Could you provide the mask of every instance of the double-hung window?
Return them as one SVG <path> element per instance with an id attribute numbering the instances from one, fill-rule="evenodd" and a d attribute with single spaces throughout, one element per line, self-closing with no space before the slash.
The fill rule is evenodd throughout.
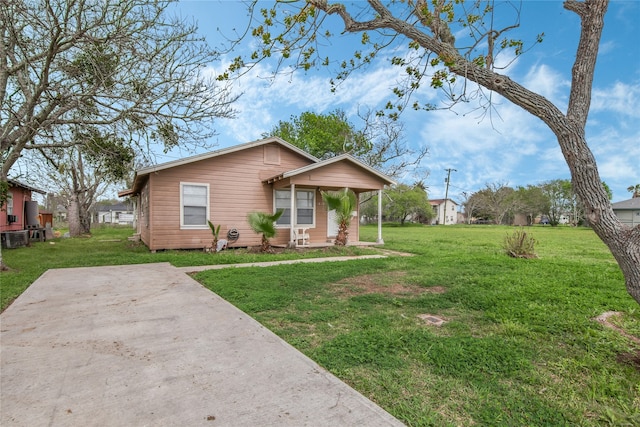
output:
<path id="1" fill-rule="evenodd" d="M 209 185 L 196 183 L 181 183 L 181 228 L 208 228 L 207 221 L 209 215 Z"/>
<path id="2" fill-rule="evenodd" d="M 315 190 L 303 190 L 295 190 L 296 198 L 296 222 L 293 226 L 313 226 L 315 223 Z M 275 222 L 279 226 L 291 226 L 291 190 L 275 190 L 275 210 L 284 210 L 283 215 Z"/>
<path id="3" fill-rule="evenodd" d="M 6 211 L 7 215 L 13 215 L 14 206 L 13 201 L 13 194 L 9 192 L 7 195 L 6 206 Z"/>

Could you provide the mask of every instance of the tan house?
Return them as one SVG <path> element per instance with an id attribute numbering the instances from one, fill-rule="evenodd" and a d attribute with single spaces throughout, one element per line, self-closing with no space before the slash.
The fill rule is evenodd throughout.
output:
<path id="1" fill-rule="evenodd" d="M 332 242 L 337 233 L 337 227 L 321 198 L 320 191 L 347 187 L 358 193 L 374 191 L 381 192 L 384 187 L 395 183 L 392 179 L 349 155 L 343 155 L 322 161 L 277 137 L 264 139 L 141 169 L 136 172 L 132 188 L 118 193 L 122 197 L 133 197 L 136 202 L 135 228 L 141 239 L 152 251 L 167 249 L 199 249 L 211 246 L 212 235 L 206 220 L 221 226 L 220 238 L 228 240 L 228 247 L 259 246 L 261 237 L 248 227 L 247 216 L 251 211 L 272 212 L 281 209 L 285 212 L 277 222 L 277 235 L 270 241 L 276 245 L 300 246 Z M 355 210 L 349 233 L 349 242 L 359 242 L 358 212 Z M 377 243 L 383 243 L 379 222 Z"/>

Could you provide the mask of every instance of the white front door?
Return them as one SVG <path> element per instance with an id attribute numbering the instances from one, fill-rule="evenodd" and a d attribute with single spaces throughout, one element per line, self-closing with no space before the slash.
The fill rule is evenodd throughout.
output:
<path id="1" fill-rule="evenodd" d="M 339 229 L 336 219 L 336 214 L 335 210 L 330 210 L 329 212 L 328 210 L 327 221 L 328 219 L 327 228 L 327 237 L 329 238 L 333 238 L 337 237 Z"/>

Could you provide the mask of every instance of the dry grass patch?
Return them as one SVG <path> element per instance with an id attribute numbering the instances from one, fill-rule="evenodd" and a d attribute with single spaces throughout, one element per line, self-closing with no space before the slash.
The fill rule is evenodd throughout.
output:
<path id="1" fill-rule="evenodd" d="M 415 296 L 427 293 L 435 293 L 439 294 L 447 292 L 445 288 L 441 286 L 437 286 L 426 288 L 420 285 L 403 283 L 403 279 L 407 274 L 403 271 L 396 271 L 383 274 L 367 274 L 347 278 L 332 285 L 331 289 L 338 297 L 349 298 L 355 296 L 371 294 L 376 294 L 400 296 Z"/>

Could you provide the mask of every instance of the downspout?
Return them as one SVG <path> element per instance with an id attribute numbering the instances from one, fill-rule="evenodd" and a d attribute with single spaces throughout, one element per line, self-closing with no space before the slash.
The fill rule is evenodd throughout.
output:
<path id="1" fill-rule="evenodd" d="M 382 237 L 382 189 L 381 189 L 379 190 L 378 191 L 378 238 L 376 242 L 378 244 L 384 244 L 384 241 Z"/>

